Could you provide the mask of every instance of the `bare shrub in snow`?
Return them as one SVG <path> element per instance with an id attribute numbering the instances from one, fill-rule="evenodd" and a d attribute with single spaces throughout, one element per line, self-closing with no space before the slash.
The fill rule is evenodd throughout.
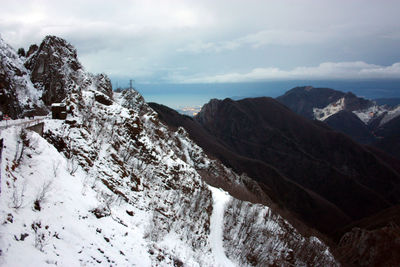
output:
<path id="1" fill-rule="evenodd" d="M 25 129 L 20 129 L 20 130 L 16 132 L 17 139 L 15 153 L 14 159 L 15 165 L 15 167 L 19 166 L 19 164 L 20 164 L 26 147 L 29 146 L 29 140 L 27 136 L 27 133 Z"/>
<path id="2" fill-rule="evenodd" d="M 54 177 L 57 177 L 58 176 L 58 172 L 60 165 L 60 161 L 56 161 L 58 162 L 53 162 L 52 168 Z"/>
<path id="3" fill-rule="evenodd" d="M 111 212 L 111 208 L 114 203 L 118 200 L 118 196 L 110 195 L 103 192 L 101 192 L 98 196 L 99 200 L 102 200 L 103 204 L 98 207 L 91 210 L 89 211 L 92 212 L 98 219 L 100 218 L 112 215 Z"/>
<path id="4" fill-rule="evenodd" d="M 89 128 L 91 128 L 94 117 L 93 113 L 93 109 L 95 102 L 95 100 L 93 99 L 89 99 L 87 105 L 83 108 L 85 109 L 82 113 L 82 118 L 83 124 Z"/>
<path id="5" fill-rule="evenodd" d="M 100 119 L 100 120 L 95 121 L 97 122 L 97 127 L 95 129 L 94 135 L 97 136 L 101 136 L 103 133 L 105 129 L 105 121 Z M 103 140 L 101 137 L 100 141 L 102 142 Z"/>
<path id="6" fill-rule="evenodd" d="M 134 153 L 134 147 L 133 142 L 129 142 L 128 146 L 121 149 L 120 154 L 121 158 L 122 157 L 124 162 L 128 162 L 130 160 Z"/>
<path id="7" fill-rule="evenodd" d="M 70 174 L 73 175 L 74 175 L 78 168 L 79 167 L 78 162 L 75 155 L 72 155 L 67 161 L 67 168 Z"/>
<path id="8" fill-rule="evenodd" d="M 52 184 L 52 180 L 48 180 L 50 181 L 45 181 L 40 188 L 36 196 L 34 203 L 34 209 L 40 211 L 41 209 L 41 204 L 44 202 L 47 195 L 50 190 L 51 184 Z"/>
<path id="9" fill-rule="evenodd" d="M 134 165 L 135 169 L 139 172 L 142 172 L 147 169 L 147 165 L 143 160 L 137 159 L 136 160 L 136 161 Z"/>
<path id="10" fill-rule="evenodd" d="M 42 252 L 44 252 L 44 248 L 48 243 L 47 237 L 48 233 L 48 232 L 43 229 L 40 221 L 38 221 L 32 223 L 31 227 L 33 230 L 35 234 L 34 244 L 35 248 L 36 248 Z M 47 230 L 48 228 L 48 226 L 43 227 Z"/>
<path id="11" fill-rule="evenodd" d="M 13 189 L 12 200 L 12 208 L 17 209 L 19 209 L 23 204 L 23 199 L 26 188 L 26 184 L 24 182 L 21 187 L 22 188 L 18 188 L 14 183 Z"/>

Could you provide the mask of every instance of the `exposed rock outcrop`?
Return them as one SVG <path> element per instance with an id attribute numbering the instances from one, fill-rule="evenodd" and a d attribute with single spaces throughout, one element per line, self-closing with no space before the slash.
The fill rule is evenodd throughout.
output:
<path id="1" fill-rule="evenodd" d="M 7 44 L 0 38 L 0 111 L 14 119 L 23 116 L 25 112 L 29 112 L 33 110 L 40 112 L 44 111 L 43 103 L 40 99 L 41 92 L 34 88 L 29 76 L 29 71 L 25 68 L 24 63 L 12 47 Z"/>
<path id="2" fill-rule="evenodd" d="M 78 61 L 76 49 L 70 44 L 63 39 L 53 36 L 47 36 L 43 41 L 37 51 L 36 51 L 30 56 L 25 65 L 31 72 L 31 79 L 32 81 L 38 89 L 43 89 L 42 99 L 46 105 L 50 105 L 55 102 L 60 102 L 65 99 L 67 93 L 73 90 L 78 90 L 77 85 L 82 83 L 82 67 L 79 61 Z"/>

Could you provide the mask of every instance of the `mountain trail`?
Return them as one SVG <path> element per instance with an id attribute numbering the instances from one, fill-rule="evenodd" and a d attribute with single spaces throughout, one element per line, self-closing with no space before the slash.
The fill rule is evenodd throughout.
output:
<path id="1" fill-rule="evenodd" d="M 215 259 L 219 266 L 223 267 L 228 266 L 226 267 L 236 266 L 231 260 L 226 257 L 225 251 L 223 247 L 223 240 L 224 218 L 224 213 L 226 205 L 230 199 L 230 195 L 226 192 L 221 189 L 209 186 L 210 191 L 212 192 L 213 202 L 213 209 L 212 214 L 210 220 L 210 240 L 211 246 Z"/>

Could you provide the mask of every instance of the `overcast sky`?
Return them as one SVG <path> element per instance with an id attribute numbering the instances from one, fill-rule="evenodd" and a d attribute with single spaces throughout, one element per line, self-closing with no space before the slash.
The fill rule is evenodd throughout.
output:
<path id="1" fill-rule="evenodd" d="M 141 83 L 188 83 L 243 82 L 294 79 L 343 79 L 400 78 L 400 0 L 280 0 L 274 1 L 236 0 L 209 0 L 177 1 L 163 0 L 123 1 L 97 0 L 93 1 L 79 0 L 59 1 L 53 0 L 29 1 L 1 0 L 0 32 L 3 39 L 15 48 L 23 47 L 27 49 L 31 43 L 38 43 L 48 34 L 63 37 L 77 48 L 79 58 L 89 72 L 106 72 L 111 77 L 130 77 Z"/>

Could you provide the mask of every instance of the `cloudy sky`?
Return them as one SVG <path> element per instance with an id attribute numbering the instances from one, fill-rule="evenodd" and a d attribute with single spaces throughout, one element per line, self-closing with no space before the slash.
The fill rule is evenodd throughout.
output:
<path id="1" fill-rule="evenodd" d="M 100 0 L 71 0 L 67 1 L 45 0 L 1 0 L 0 33 L 3 39 L 16 48 L 21 47 L 28 48 L 31 43 L 40 43 L 44 36 L 50 34 L 65 38 L 77 48 L 79 57 L 87 70 L 94 72 L 104 72 L 114 78 L 132 78 L 139 83 L 226 83 L 296 79 L 375 79 L 400 78 L 400 0 L 242 0 L 196 0 L 190 1 L 166 0 L 120 1 Z"/>

